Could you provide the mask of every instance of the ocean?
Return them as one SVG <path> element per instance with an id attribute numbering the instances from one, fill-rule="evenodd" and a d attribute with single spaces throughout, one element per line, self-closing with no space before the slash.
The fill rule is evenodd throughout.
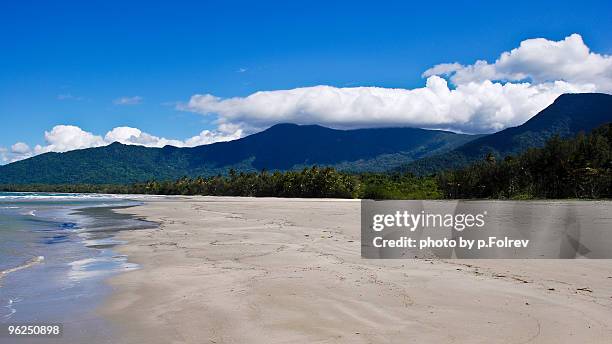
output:
<path id="1" fill-rule="evenodd" d="M 26 193 L 0 193 L 0 324 L 30 323 L 61 323 L 64 327 L 64 335 L 57 342 L 79 342 L 83 339 L 113 343 L 111 325 L 95 314 L 96 308 L 110 291 L 104 280 L 114 274 L 137 269 L 137 265 L 130 262 L 128 257 L 116 253 L 112 248 L 121 242 L 114 237 L 118 231 L 151 228 L 157 224 L 114 212 L 110 209 L 138 205 L 137 197 L 95 194 Z M 54 342 L 48 339 L 38 338 L 30 342 Z"/>

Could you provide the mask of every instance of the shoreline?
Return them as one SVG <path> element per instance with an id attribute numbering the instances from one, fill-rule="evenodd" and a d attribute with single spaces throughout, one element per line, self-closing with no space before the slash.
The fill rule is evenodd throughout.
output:
<path id="1" fill-rule="evenodd" d="M 142 268 L 112 277 L 107 282 L 114 291 L 99 311 L 117 330 L 122 343 L 327 342 L 474 342 L 489 342 L 492 337 L 504 343 L 529 342 L 547 343 L 582 342 L 603 342 L 612 336 L 612 269 L 608 260 L 369 260 L 360 258 L 359 200 L 252 198 L 177 196 L 145 200 L 143 205 L 115 211 L 159 223 L 159 228 L 120 232 L 116 238 L 128 242 L 113 248 Z"/>
<path id="2" fill-rule="evenodd" d="M 95 199 L 73 196 L 40 194 L 34 199 L 21 197 L 3 199 L 0 232 L 3 241 L 0 249 L 3 259 L 0 274 L 0 324 L 14 323 L 51 322 L 63 323 L 65 333 L 60 340 L 48 339 L 53 343 L 81 343 L 87 338 L 96 342 L 112 342 L 112 332 L 106 326 L 105 320 L 96 314 L 96 310 L 112 292 L 105 283 L 107 277 L 135 268 L 113 249 L 122 242 L 114 240 L 117 231 L 137 229 L 153 225 L 142 221 L 132 221 L 131 216 L 115 213 L 113 209 L 124 209 L 132 203 L 113 199 Z"/>

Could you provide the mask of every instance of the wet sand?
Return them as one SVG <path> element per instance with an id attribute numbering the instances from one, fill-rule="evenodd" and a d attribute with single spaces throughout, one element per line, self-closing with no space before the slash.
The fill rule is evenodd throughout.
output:
<path id="1" fill-rule="evenodd" d="M 612 260 L 365 260 L 360 257 L 359 201 L 347 200 L 256 199 L 221 197 L 177 197 L 163 200 L 152 199 L 142 206 L 118 211 L 137 215 L 160 223 L 160 228 L 120 233 L 119 238 L 129 242 L 116 249 L 143 268 L 111 278 L 109 282 L 114 293 L 100 312 L 116 328 L 122 343 L 448 343 L 609 343 L 612 336 Z"/>

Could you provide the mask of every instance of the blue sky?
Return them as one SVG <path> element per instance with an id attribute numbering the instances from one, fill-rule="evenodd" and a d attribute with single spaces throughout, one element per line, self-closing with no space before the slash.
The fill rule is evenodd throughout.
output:
<path id="1" fill-rule="evenodd" d="M 197 135 L 204 129 L 217 130 L 220 123 L 215 109 L 225 114 L 223 122 L 244 127 L 242 134 L 259 130 L 276 120 L 296 119 L 290 116 L 263 115 L 247 106 L 228 108 L 229 104 L 186 105 L 193 95 L 210 94 L 220 98 L 245 97 L 257 91 L 284 90 L 321 85 L 343 88 L 362 86 L 410 89 L 426 86 L 422 73 L 437 64 L 455 62 L 468 66 L 480 59 L 493 63 L 502 53 L 516 48 L 523 40 L 540 37 L 558 42 L 577 32 L 590 50 L 604 56 L 612 54 L 612 1 L 571 3 L 547 2 L 428 2 L 413 5 L 406 1 L 373 2 L 345 1 L 188 2 L 176 1 L 162 3 L 113 1 L 13 1 L 0 4 L 0 113 L 2 120 L 0 147 L 8 148 L 16 142 L 24 142 L 31 146 L 45 143 L 44 133 L 57 125 L 72 125 L 101 136 L 115 127 L 130 126 L 160 137 L 183 139 Z M 472 124 L 462 126 L 447 122 L 439 124 L 458 131 L 484 131 L 504 125 L 504 121 L 482 129 Z M 350 123 L 342 119 L 334 118 L 321 124 L 343 127 L 370 126 L 374 122 L 363 120 Z M 307 122 L 318 121 L 316 116 L 305 116 Z M 130 99 L 132 104 L 119 104 L 121 98 Z"/>

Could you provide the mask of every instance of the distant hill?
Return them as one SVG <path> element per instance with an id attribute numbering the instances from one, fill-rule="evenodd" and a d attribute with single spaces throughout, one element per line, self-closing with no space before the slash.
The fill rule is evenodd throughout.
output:
<path id="1" fill-rule="evenodd" d="M 129 183 L 154 179 L 162 180 L 178 178 L 182 176 L 208 176 L 226 172 L 232 168 L 238 171 L 287 170 L 316 164 L 335 167 L 342 170 L 355 172 L 368 171 L 383 171 L 396 168 L 416 159 L 449 151 L 480 136 L 457 134 L 445 131 L 408 128 L 389 128 L 342 130 L 331 129 L 316 125 L 278 124 L 264 131 L 236 140 L 189 148 L 180 148 L 169 146 L 162 148 L 153 148 L 115 143 L 108 146 L 78 150 L 62 153 L 47 153 L 0 167 L 0 184 L 30 184 L 34 183 L 57 184 L 89 183 L 94 184 Z"/>
<path id="2" fill-rule="evenodd" d="M 458 168 L 485 157 L 490 152 L 499 157 L 503 157 L 520 153 L 531 147 L 542 147 L 549 138 L 556 134 L 562 137 L 572 136 L 582 131 L 587 132 L 603 124 L 612 122 L 612 95 L 595 93 L 585 93 L 581 94 L 565 94 L 560 96 L 549 106 L 520 126 L 509 128 L 496 133 L 473 140 L 451 151 L 424 158 L 401 167 L 399 171 L 410 172 L 417 174 L 428 174 L 441 170 Z"/>

